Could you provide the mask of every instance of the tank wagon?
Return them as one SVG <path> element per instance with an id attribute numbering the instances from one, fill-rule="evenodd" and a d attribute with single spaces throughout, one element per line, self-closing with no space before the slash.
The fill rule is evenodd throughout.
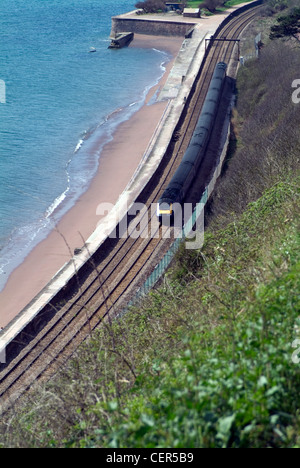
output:
<path id="1" fill-rule="evenodd" d="M 216 66 L 203 107 L 194 132 L 189 145 L 184 155 L 181 163 L 170 183 L 158 202 L 157 209 L 157 216 L 161 222 L 163 216 L 174 217 L 174 205 L 183 203 L 185 196 L 197 173 L 204 156 L 215 120 L 226 75 L 227 64 L 223 62 L 219 62 Z"/>

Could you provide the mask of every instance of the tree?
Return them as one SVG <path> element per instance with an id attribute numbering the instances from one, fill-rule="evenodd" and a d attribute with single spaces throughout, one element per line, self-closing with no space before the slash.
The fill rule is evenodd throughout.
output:
<path id="1" fill-rule="evenodd" d="M 280 23 L 271 27 L 270 39 L 274 40 L 274 39 L 286 37 L 293 37 L 299 40 L 300 28 L 300 8 L 296 8 L 288 15 L 279 17 L 277 21 Z"/>
<path id="2" fill-rule="evenodd" d="M 205 8 L 212 13 L 214 13 L 219 6 L 224 5 L 225 1 L 226 0 L 206 0 L 200 4 L 199 7 L 200 8 Z"/>
<path id="3" fill-rule="evenodd" d="M 159 10 L 163 10 L 163 12 L 166 8 L 165 2 L 162 0 L 144 0 L 146 1 L 141 1 L 136 4 L 135 6 L 136 8 L 144 10 L 145 13 L 155 13 L 159 11 Z"/>

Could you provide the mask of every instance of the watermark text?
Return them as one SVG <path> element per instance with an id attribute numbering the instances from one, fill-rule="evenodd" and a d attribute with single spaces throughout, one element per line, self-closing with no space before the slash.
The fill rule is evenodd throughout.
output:
<path id="1" fill-rule="evenodd" d="M 292 357 L 292 362 L 295 364 L 299 364 L 300 362 L 300 340 L 299 338 L 295 340 L 294 340 L 292 344 L 292 347 L 297 349 L 293 352 Z"/>
<path id="2" fill-rule="evenodd" d="M 164 239 L 185 239 L 185 243 L 186 249 L 191 250 L 199 249 L 203 246 L 204 240 L 204 204 L 200 203 L 195 206 L 188 203 L 182 205 L 178 203 L 172 204 L 172 216 L 164 215 L 159 219 L 157 215 L 157 203 L 150 205 L 150 209 L 145 205 L 141 203 L 135 203 L 131 206 L 123 209 L 121 214 L 115 209 L 115 205 L 111 203 L 100 203 L 97 208 L 96 213 L 101 219 L 98 224 L 99 227 L 104 217 L 108 220 L 110 224 L 116 227 L 109 233 L 108 237 L 112 239 L 124 239 L 128 238 L 135 239 L 157 239 L 161 237 Z"/>
<path id="3" fill-rule="evenodd" d="M 295 79 L 292 84 L 292 88 L 296 88 L 296 89 L 292 94 L 292 102 L 295 104 L 299 104 L 300 102 L 300 79 Z"/>
<path id="4" fill-rule="evenodd" d="M 291 345 L 295 350 L 292 355 L 292 362 L 295 364 L 299 364 L 300 362 L 300 317 L 298 317 L 294 325 L 294 331 L 298 338 L 297 338 L 293 341 Z"/>

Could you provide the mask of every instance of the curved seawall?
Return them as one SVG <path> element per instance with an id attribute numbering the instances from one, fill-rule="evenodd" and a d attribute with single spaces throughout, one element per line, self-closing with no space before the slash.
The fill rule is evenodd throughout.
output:
<path id="1" fill-rule="evenodd" d="M 185 37 L 185 36 L 197 23 L 190 20 L 188 21 L 176 21 L 153 19 L 143 19 L 139 17 L 134 12 L 131 17 L 126 17 L 126 14 L 112 19 L 112 24 L 111 37 L 113 37 L 117 34 L 123 32 L 132 32 L 138 34 L 152 35 L 173 36 Z"/>

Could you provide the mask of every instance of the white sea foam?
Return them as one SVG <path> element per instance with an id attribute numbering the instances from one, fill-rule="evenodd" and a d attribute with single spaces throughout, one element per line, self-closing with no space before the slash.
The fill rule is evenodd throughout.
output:
<path id="1" fill-rule="evenodd" d="M 55 211 L 61 204 L 66 198 L 69 191 L 69 187 L 58 197 L 57 197 L 47 210 L 46 213 L 45 218 L 47 219 L 51 217 L 51 216 Z"/>

